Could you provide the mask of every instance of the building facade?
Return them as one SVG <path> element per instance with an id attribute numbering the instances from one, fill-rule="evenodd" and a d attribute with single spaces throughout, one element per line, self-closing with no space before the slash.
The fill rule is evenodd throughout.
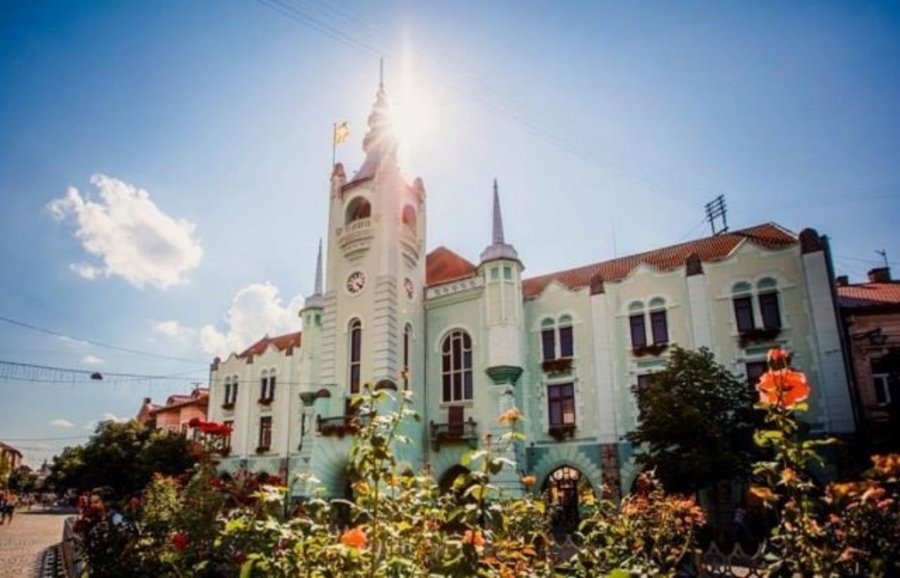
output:
<path id="1" fill-rule="evenodd" d="M 386 94 L 379 88 L 363 146 L 367 158 L 350 178 L 338 163 L 331 174 L 326 252 L 320 248 L 314 291 L 300 312 L 303 332 L 262 339 L 247 350 L 212 362 L 210 418 L 234 425 L 231 452 L 221 463 L 224 470 L 314 475 L 332 496 L 348 493 L 346 465 L 354 425 L 348 399 L 367 383 L 377 389 L 410 390 L 423 422 L 407 431 L 414 443 L 401 451 L 403 464 L 416 471 L 427 466 L 444 488 L 464 469 L 459 461 L 465 452 L 482 444 L 484 435 L 504 432 L 496 417 L 514 406 L 523 413 L 527 441 L 508 452 L 516 467 L 504 469 L 496 481 L 515 496 L 523 473 L 535 474 L 539 486 L 599 491 L 604 483 L 614 492 L 628 489 L 637 474 L 632 447 L 623 437 L 639 419 L 631 390 L 665 365 L 667 350 L 675 344 L 690 350 L 708 346 L 721 364 L 753 381 L 764 370 L 767 349 L 780 345 L 793 350 L 795 363 L 814 384 L 807 418 L 814 432 L 849 433 L 855 428 L 825 239 L 809 228 L 797 235 L 772 223 L 536 277 L 524 277 L 524 260 L 505 239 L 497 183 L 493 190 L 493 229 L 476 263 L 442 246 L 426 253 L 427 198 L 422 179 L 406 180 L 398 168 Z M 292 495 L 307 495 L 311 488 L 294 483 Z"/>
<path id="2" fill-rule="evenodd" d="M 837 290 L 847 334 L 855 381 L 860 425 L 870 443 L 876 448 L 897 450 L 900 446 L 900 334 L 900 283 L 892 280 L 889 268 L 872 269 L 868 274 L 869 279 L 867 283 L 849 284 L 844 276 L 837 279 Z"/>
<path id="3" fill-rule="evenodd" d="M 189 395 L 172 395 L 168 397 L 164 405 L 153 404 L 151 398 L 144 398 L 142 405 L 135 419 L 156 429 L 183 435 L 192 439 L 199 435 L 198 430 L 190 425 L 192 419 L 206 420 L 209 401 L 209 392 L 207 388 L 196 387 Z"/>

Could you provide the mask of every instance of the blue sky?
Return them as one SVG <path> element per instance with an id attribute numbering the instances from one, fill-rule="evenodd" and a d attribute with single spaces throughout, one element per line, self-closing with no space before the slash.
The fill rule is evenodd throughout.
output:
<path id="1" fill-rule="evenodd" d="M 6 2 L 0 9 L 0 190 L 5 208 L 0 214 L 0 393 L 0 439 L 21 448 L 32 465 L 87 434 L 98 419 L 132 417 L 145 395 L 158 400 L 206 381 L 213 352 L 238 348 L 261 335 L 299 329 L 295 313 L 303 295 L 311 293 L 317 241 L 325 233 L 332 122 L 348 120 L 352 136 L 336 155 L 352 172 L 362 160 L 361 140 L 378 81 L 378 57 L 384 55 L 387 96 L 414 121 L 402 165 L 409 177 L 422 176 L 429 201 L 429 248 L 445 245 L 474 261 L 490 239 L 491 180 L 499 179 L 507 240 L 514 244 L 532 276 L 707 235 L 702 206 L 724 193 L 733 229 L 773 220 L 796 232 L 810 225 L 831 238 L 837 271 L 861 282 L 883 250 L 900 273 L 900 161 L 900 4 L 853 2 L 344 2 L 334 5 L 316 0 L 225 0 L 217 2 L 152 2 Z M 165 378 L 110 377 L 102 382 L 24 364 Z"/>

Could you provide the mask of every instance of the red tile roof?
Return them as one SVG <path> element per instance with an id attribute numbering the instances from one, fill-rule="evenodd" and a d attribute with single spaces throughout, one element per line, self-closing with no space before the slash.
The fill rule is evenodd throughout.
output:
<path id="1" fill-rule="evenodd" d="M 477 268 L 473 264 L 457 254 L 443 246 L 440 246 L 426 255 L 426 285 L 430 286 L 439 284 L 454 280 L 473 276 Z"/>
<path id="2" fill-rule="evenodd" d="M 900 282 L 889 282 L 885 283 L 866 283 L 843 286 L 839 286 L 837 290 L 840 306 L 846 308 L 895 307 L 900 305 Z"/>
<path id="3" fill-rule="evenodd" d="M 798 243 L 798 237 L 774 224 L 765 224 L 637 254 L 618 258 L 568 270 L 548 274 L 523 280 L 523 292 L 526 299 L 538 296 L 551 281 L 557 281 L 572 289 L 590 286 L 590 279 L 598 274 L 605 281 L 618 281 L 625 277 L 642 262 L 664 271 L 672 270 L 683 266 L 688 256 L 695 253 L 702 262 L 715 261 L 727 257 L 744 239 L 762 247 L 775 249 Z"/>
<path id="4" fill-rule="evenodd" d="M 154 405 L 148 412 L 149 415 L 154 415 L 168 411 L 181 408 L 186 406 L 195 405 L 202 407 L 208 406 L 209 396 L 208 388 L 198 388 L 192 394 L 184 395 L 177 394 L 169 396 L 165 405 L 158 406 Z"/>
<path id="5" fill-rule="evenodd" d="M 291 347 L 299 347 L 301 344 L 301 338 L 302 332 L 296 332 L 273 337 L 264 337 L 241 353 L 236 357 L 241 358 L 259 355 L 266 351 L 270 345 L 274 346 L 277 350 L 282 351 Z"/>

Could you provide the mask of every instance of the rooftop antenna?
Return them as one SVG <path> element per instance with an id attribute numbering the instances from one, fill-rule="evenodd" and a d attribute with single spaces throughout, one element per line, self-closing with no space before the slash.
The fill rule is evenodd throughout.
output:
<path id="1" fill-rule="evenodd" d="M 710 224 L 713 236 L 727 232 L 728 228 L 726 216 L 727 209 L 726 204 L 724 199 L 724 195 L 720 195 L 705 205 L 706 219 Z M 721 220 L 720 228 L 717 228 L 717 220 Z"/>
<path id="2" fill-rule="evenodd" d="M 889 262 L 887 256 L 886 250 L 875 250 L 875 252 L 881 256 L 884 262 L 884 267 L 887 268 L 889 267 Z"/>

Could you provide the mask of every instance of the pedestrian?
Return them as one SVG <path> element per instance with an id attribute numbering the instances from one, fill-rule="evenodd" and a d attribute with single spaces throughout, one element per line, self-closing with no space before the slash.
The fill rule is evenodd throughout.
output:
<path id="1" fill-rule="evenodd" d="M 4 503 L 0 517 L 6 523 L 11 524 L 14 513 L 16 498 L 12 492 L 9 491 L 5 492 Z"/>

